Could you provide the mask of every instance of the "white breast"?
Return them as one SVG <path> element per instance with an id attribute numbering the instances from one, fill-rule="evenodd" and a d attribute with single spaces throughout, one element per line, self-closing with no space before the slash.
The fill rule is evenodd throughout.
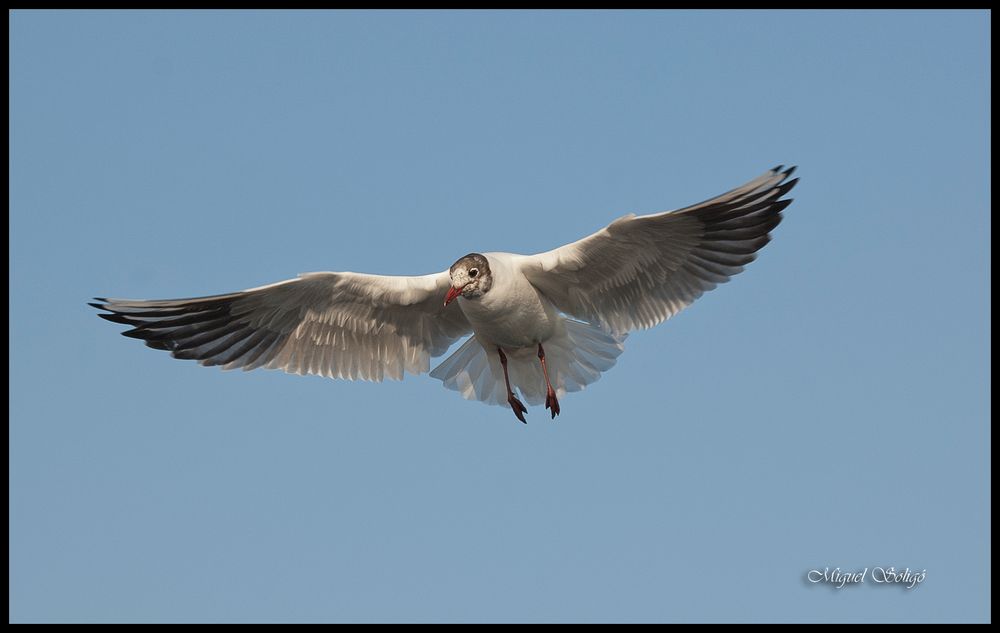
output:
<path id="1" fill-rule="evenodd" d="M 490 290 L 481 297 L 474 299 L 459 298 L 458 303 L 481 341 L 508 348 L 532 347 L 549 339 L 556 331 L 560 323 L 560 318 L 554 307 L 524 276 L 515 264 L 513 256 L 505 253 L 486 253 L 494 283 Z"/>

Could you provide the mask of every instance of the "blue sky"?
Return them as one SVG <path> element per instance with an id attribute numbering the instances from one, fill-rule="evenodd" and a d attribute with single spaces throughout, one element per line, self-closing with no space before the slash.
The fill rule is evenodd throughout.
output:
<path id="1" fill-rule="evenodd" d="M 986 12 L 346 13 L 16 12 L 10 18 L 9 618 L 19 621 L 985 621 L 990 610 L 990 14 Z M 508 411 L 463 400 L 425 375 L 379 384 L 202 368 L 128 340 L 84 304 L 93 296 L 167 298 L 233 291 L 324 269 L 412 275 L 440 271 L 469 251 L 539 252 L 584 236 L 622 215 L 674 209 L 723 192 L 780 163 L 800 165 L 794 204 L 757 263 L 665 324 L 631 336 L 617 366 L 584 392 L 567 396 L 555 423 L 533 407 L 524 427 Z M 805 582 L 808 569 L 878 567 L 926 569 L 926 580 L 912 591 L 873 584 L 839 590 Z"/>

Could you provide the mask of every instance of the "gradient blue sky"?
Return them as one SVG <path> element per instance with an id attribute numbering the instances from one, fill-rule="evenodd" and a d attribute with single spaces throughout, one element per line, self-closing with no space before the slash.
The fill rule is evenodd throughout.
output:
<path id="1" fill-rule="evenodd" d="M 982 621 L 990 619 L 990 16 L 989 12 L 345 13 L 16 12 L 10 14 L 9 618 L 13 621 Z M 207 369 L 146 348 L 84 305 L 93 296 L 163 298 L 235 291 L 322 269 L 407 274 L 438 272 L 469 251 L 537 252 L 583 237 L 624 213 L 672 209 L 718 194 L 780 163 L 798 164 L 802 180 L 775 239 L 748 270 L 664 325 L 632 336 L 617 366 L 584 392 L 566 397 L 556 423 L 534 407 L 523 427 L 508 410 L 465 401 L 425 375 L 379 384 Z M 926 581 L 913 591 L 869 584 L 840 591 L 804 581 L 808 569 L 926 568 Z"/>

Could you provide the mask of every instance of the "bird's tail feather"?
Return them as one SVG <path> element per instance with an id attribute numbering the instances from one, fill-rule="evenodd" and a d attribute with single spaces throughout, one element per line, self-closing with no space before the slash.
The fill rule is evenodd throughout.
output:
<path id="1" fill-rule="evenodd" d="M 570 319 L 564 319 L 559 332 L 543 344 L 549 377 L 560 398 L 568 392 L 578 391 L 600 378 L 601 373 L 611 368 L 624 348 L 625 335 L 615 336 L 594 325 Z M 445 387 L 459 392 L 464 398 L 508 407 L 502 367 L 496 350 L 473 336 L 431 372 L 431 376 L 442 381 Z M 504 350 L 508 358 L 508 370 L 511 384 L 530 405 L 540 405 L 545 402 L 546 388 L 536 348 L 524 348 L 517 350 Z"/>

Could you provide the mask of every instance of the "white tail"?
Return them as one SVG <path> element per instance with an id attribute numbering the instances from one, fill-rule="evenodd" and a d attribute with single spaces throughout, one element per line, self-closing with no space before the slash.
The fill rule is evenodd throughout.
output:
<path id="1" fill-rule="evenodd" d="M 614 336 L 591 324 L 564 318 L 559 333 L 543 343 L 550 380 L 560 399 L 568 392 L 578 391 L 600 378 L 601 373 L 611 368 L 624 349 L 623 343 L 627 335 Z M 487 347 L 474 335 L 430 373 L 431 377 L 441 380 L 445 387 L 459 392 L 464 398 L 508 407 L 503 371 L 496 348 Z M 536 348 L 523 348 L 516 350 L 504 349 L 508 359 L 508 370 L 511 384 L 530 405 L 540 405 L 545 402 L 546 388 Z"/>

